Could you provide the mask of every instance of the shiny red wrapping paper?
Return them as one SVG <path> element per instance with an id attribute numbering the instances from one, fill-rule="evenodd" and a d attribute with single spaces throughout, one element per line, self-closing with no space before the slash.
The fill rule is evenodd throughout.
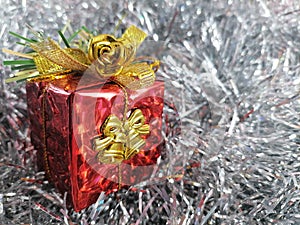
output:
<path id="1" fill-rule="evenodd" d="M 116 191 L 121 187 L 127 187 L 149 178 L 152 172 L 163 145 L 161 136 L 164 86 L 163 81 L 156 81 L 152 86 L 135 91 L 126 89 L 126 94 L 120 86 L 112 82 L 99 81 L 91 84 L 80 84 L 80 78 L 75 76 L 68 76 L 60 79 L 48 81 L 28 81 L 26 85 L 29 118 L 31 123 L 31 135 L 32 143 L 38 151 L 37 158 L 39 169 L 45 170 L 49 179 L 61 193 L 67 192 L 68 201 L 75 211 L 79 211 L 94 203 L 101 192 L 110 193 Z M 122 121 L 124 113 L 124 104 L 128 106 L 126 118 L 133 109 L 140 109 L 145 117 L 145 123 L 150 125 L 150 133 L 144 137 L 146 142 L 139 153 L 124 161 L 120 165 L 112 164 L 101 164 L 96 157 L 97 152 L 93 150 L 91 139 L 97 135 L 101 135 L 100 127 L 108 116 L 112 114 L 116 115 Z"/>

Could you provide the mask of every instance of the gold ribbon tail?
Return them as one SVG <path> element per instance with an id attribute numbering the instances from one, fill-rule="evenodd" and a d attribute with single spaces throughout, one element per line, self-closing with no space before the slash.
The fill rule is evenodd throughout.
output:
<path id="1" fill-rule="evenodd" d="M 66 70 L 81 71 L 85 71 L 88 67 L 89 61 L 87 57 L 83 51 L 79 49 L 71 49 L 73 48 L 62 49 L 56 42 L 49 38 L 41 42 L 34 43 L 29 46 L 38 53 L 34 58 L 35 63 L 40 74 L 58 73 Z"/>

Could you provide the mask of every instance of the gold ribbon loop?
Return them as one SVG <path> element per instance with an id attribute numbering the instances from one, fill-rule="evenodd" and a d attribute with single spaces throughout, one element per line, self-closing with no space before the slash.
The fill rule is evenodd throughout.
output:
<path id="1" fill-rule="evenodd" d="M 68 49 L 64 50 L 54 41 L 50 39 L 45 40 L 37 43 L 31 44 L 31 48 L 37 52 L 38 54 L 34 59 L 38 70 L 41 74 L 45 74 L 55 72 L 59 72 L 64 69 L 84 71 L 88 68 L 88 64 L 89 62 L 84 52 L 79 49 Z"/>
<path id="2" fill-rule="evenodd" d="M 116 116 L 112 114 L 113 115 L 108 116 L 104 123 L 102 124 L 101 129 L 103 135 L 100 137 L 98 136 L 93 139 L 93 149 L 98 152 L 97 158 L 101 162 L 107 164 L 117 164 L 132 157 L 133 155 L 137 154 L 145 143 L 145 140 L 140 136 L 149 134 L 150 128 L 148 124 L 145 124 L 145 118 L 140 109 L 135 109 L 131 114 L 127 120 L 122 123 L 120 119 Z"/>
<path id="3" fill-rule="evenodd" d="M 124 86 L 128 88 L 133 90 L 137 90 L 143 88 L 143 87 L 147 87 L 153 84 L 155 80 L 155 72 L 153 69 L 154 65 L 157 64 L 159 65 L 159 61 L 155 61 L 155 62 L 149 65 L 148 63 L 144 62 L 139 62 L 133 63 L 124 68 L 121 76 L 114 76 L 113 79 L 117 81 Z"/>

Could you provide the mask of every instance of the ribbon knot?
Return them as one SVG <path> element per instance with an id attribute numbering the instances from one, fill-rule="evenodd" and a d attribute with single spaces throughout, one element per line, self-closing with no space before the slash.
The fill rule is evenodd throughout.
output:
<path id="1" fill-rule="evenodd" d="M 125 160 L 130 159 L 133 155 L 137 154 L 144 145 L 146 141 L 140 136 L 149 134 L 150 128 L 148 124 L 145 124 L 145 118 L 140 109 L 135 109 L 130 115 L 128 119 L 123 122 L 114 114 L 109 115 L 101 127 L 102 136 L 97 136 L 92 140 L 93 144 L 93 149 L 98 152 L 97 156 L 98 160 L 102 163 L 109 164 L 118 164 Z"/>
<path id="2" fill-rule="evenodd" d="M 39 42 L 31 44 L 31 48 L 37 53 L 34 59 L 37 69 L 42 77 L 45 75 L 59 75 L 75 71 L 83 72 L 88 69 L 91 64 L 95 65 L 96 73 L 102 77 L 109 77 L 126 87 L 135 90 L 149 86 L 155 81 L 155 73 L 159 66 L 159 61 L 155 59 L 146 57 L 138 59 L 135 58 L 136 53 L 139 46 L 146 37 L 146 34 L 141 30 L 134 26 L 130 26 L 120 38 L 116 38 L 112 35 L 104 34 L 99 35 L 90 39 L 89 46 L 87 50 L 72 48 L 62 49 L 56 42 L 49 38 Z"/>

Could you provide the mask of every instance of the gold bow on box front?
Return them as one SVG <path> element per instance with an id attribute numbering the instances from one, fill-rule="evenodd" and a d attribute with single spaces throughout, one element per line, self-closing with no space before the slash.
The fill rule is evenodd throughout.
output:
<path id="1" fill-rule="evenodd" d="M 97 159 L 102 163 L 109 164 L 118 164 L 125 160 L 130 159 L 133 155 L 137 154 L 144 145 L 146 141 L 140 136 L 149 134 L 150 130 L 149 125 L 145 123 L 145 118 L 140 109 L 135 109 L 130 115 L 128 119 L 122 122 L 117 116 L 113 114 L 107 117 L 107 118 L 101 127 L 102 136 L 98 136 L 93 139 L 93 149 L 98 151 Z"/>
<path id="2" fill-rule="evenodd" d="M 31 48 L 37 52 L 33 59 L 41 76 L 46 75 L 53 74 L 53 77 L 73 71 L 83 72 L 89 68 L 91 64 L 95 65 L 96 70 L 99 75 L 103 77 L 109 77 L 126 87 L 134 90 L 149 86 L 155 81 L 155 73 L 159 65 L 159 61 L 155 59 L 149 58 L 135 59 L 136 52 L 139 46 L 146 37 L 146 34 L 141 30 L 134 26 L 130 26 L 120 38 L 116 38 L 112 35 L 104 34 L 94 37 L 89 42 L 89 46 L 86 54 L 83 50 L 71 48 L 63 49 L 52 39 L 47 39 L 40 42 L 30 44 Z"/>

